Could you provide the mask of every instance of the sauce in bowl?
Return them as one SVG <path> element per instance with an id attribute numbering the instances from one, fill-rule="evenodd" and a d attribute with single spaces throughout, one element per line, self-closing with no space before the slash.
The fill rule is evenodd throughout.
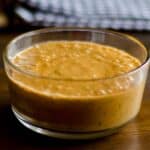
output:
<path id="1" fill-rule="evenodd" d="M 16 54 L 13 58 L 11 58 L 12 63 L 22 71 L 27 73 L 30 75 L 24 75 L 17 71 L 12 72 L 10 77 L 9 75 L 11 98 L 14 109 L 26 118 L 27 120 L 33 124 L 38 124 L 42 127 L 58 131 L 73 132 L 92 132 L 115 128 L 116 127 L 121 126 L 136 116 L 139 110 L 141 102 L 144 84 L 141 78 L 142 78 L 141 74 L 135 77 L 131 75 L 125 77 L 122 75 L 133 70 L 141 65 L 140 61 L 123 50 L 105 45 L 90 42 L 70 41 L 54 41 L 52 42 L 46 42 L 37 44 Z M 138 80 L 138 84 L 134 83 Z"/>

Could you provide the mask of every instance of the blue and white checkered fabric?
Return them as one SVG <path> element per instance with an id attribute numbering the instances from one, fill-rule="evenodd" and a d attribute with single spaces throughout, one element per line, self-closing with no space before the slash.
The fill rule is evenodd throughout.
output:
<path id="1" fill-rule="evenodd" d="M 104 28 L 123 29 L 150 30 L 150 0 L 19 0 L 19 5 L 16 6 L 15 13 L 24 20 L 32 25 L 36 26 L 40 25 L 41 26 L 55 26 L 60 27 L 58 26 L 89 27 Z"/>

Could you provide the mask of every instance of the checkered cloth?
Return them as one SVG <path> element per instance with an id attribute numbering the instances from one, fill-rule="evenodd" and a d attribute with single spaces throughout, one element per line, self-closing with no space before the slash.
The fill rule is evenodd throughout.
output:
<path id="1" fill-rule="evenodd" d="M 34 26 L 54 26 L 58 27 L 62 26 L 71 27 L 71 26 L 76 27 L 85 27 L 104 28 L 123 29 L 150 30 L 150 0 L 18 0 L 19 2 L 15 9 L 15 13 L 25 21 L 30 24 Z"/>

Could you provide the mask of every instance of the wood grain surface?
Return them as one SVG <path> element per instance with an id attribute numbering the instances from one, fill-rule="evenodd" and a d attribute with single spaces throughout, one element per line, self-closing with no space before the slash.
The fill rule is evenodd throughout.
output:
<path id="1" fill-rule="evenodd" d="M 2 57 L 2 51 L 5 47 L 9 40 L 18 34 L 14 33 L 0 33 L 0 150 L 60 150 L 58 149 L 65 150 L 149 150 L 150 148 L 150 74 L 148 77 L 147 83 L 144 94 L 142 106 L 140 112 L 137 117 L 124 127 L 117 133 L 116 133 L 111 136 L 105 137 L 100 139 L 87 141 L 66 141 L 53 139 L 42 136 L 32 132 L 24 127 L 16 120 L 11 111 L 9 103 L 9 95 L 7 85 L 7 80 L 3 69 L 2 60 L 1 55 Z M 128 33 L 137 37 L 144 42 L 144 43 L 149 49 L 150 33 L 148 32 L 130 32 Z"/>

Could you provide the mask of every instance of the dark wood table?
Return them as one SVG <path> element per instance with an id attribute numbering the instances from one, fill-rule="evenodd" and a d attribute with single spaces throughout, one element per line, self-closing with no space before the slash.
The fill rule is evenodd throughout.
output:
<path id="1" fill-rule="evenodd" d="M 9 96 L 7 86 L 7 81 L 6 77 L 4 73 L 2 62 L 2 51 L 5 47 L 9 40 L 10 40 L 14 37 L 20 33 L 6 33 L 2 32 L 4 33 L 0 33 L 0 150 L 57 150 L 61 149 L 68 150 L 101 150 L 99 149 L 106 150 L 150 150 L 150 82 L 150 75 L 149 75 L 143 99 L 141 110 L 138 116 L 131 122 L 117 133 L 111 136 L 105 137 L 100 139 L 88 141 L 66 141 L 53 139 L 42 136 L 32 132 L 25 128 L 16 120 L 11 111 L 9 103 Z M 150 32 L 130 32 L 128 33 L 137 37 L 144 42 L 146 46 L 150 48 L 149 42 L 150 40 Z"/>

